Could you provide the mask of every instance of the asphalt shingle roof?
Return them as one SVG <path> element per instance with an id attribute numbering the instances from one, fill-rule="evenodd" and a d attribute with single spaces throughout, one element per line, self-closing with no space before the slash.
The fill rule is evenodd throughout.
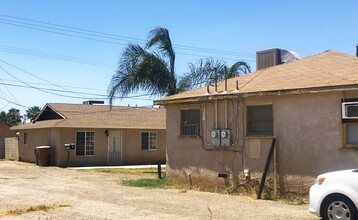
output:
<path id="1" fill-rule="evenodd" d="M 52 127 L 65 127 L 88 128 L 124 128 L 153 129 L 166 129 L 166 110 L 163 108 L 131 107 L 117 106 L 113 106 L 111 111 L 109 105 L 98 105 L 76 104 L 53 103 L 49 103 L 43 108 L 49 107 L 66 118 L 60 119 L 37 121 L 34 123 L 29 123 L 13 127 L 12 130 Z"/>
<path id="2" fill-rule="evenodd" d="M 228 89 L 227 93 L 223 93 L 224 89 L 224 81 L 218 82 L 218 95 L 231 94 L 243 94 L 259 92 L 279 91 L 296 89 L 319 88 L 337 86 L 358 85 L 358 58 L 350 55 L 330 50 L 325 52 L 287 63 L 260 70 L 249 74 L 233 78 L 227 80 Z M 210 94 L 207 93 L 207 88 L 203 87 L 163 98 L 155 101 L 155 104 L 164 104 L 168 101 L 178 101 L 193 98 L 209 96 L 213 96 L 214 88 L 210 85 Z M 239 90 L 236 92 L 236 81 L 238 81 Z"/>

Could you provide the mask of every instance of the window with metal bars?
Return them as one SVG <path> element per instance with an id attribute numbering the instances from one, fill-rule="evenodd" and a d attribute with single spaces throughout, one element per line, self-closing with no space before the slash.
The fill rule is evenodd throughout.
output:
<path id="1" fill-rule="evenodd" d="M 180 135 L 183 136 L 191 136 L 195 137 L 200 136 L 200 110 L 198 109 L 192 109 L 188 110 L 181 110 L 181 118 Z"/>

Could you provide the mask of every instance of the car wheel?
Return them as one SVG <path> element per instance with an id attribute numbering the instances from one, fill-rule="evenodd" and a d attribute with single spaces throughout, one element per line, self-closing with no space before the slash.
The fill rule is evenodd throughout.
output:
<path id="1" fill-rule="evenodd" d="M 330 198 L 325 202 L 325 203 L 323 207 L 323 220 L 337 220 L 335 219 L 344 220 L 354 220 L 358 219 L 358 215 L 357 210 L 355 206 L 350 199 L 344 196 L 335 196 Z"/>

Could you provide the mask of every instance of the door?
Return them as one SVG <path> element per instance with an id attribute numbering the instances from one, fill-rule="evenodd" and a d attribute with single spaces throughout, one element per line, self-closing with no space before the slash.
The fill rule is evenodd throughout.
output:
<path id="1" fill-rule="evenodd" d="M 118 131 L 109 131 L 108 142 L 108 164 L 111 165 L 121 165 L 122 161 L 122 132 Z"/>

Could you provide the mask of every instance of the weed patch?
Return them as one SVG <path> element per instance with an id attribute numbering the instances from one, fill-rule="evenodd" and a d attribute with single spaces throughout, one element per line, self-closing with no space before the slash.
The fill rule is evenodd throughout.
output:
<path id="1" fill-rule="evenodd" d="M 72 207 L 69 205 L 48 205 L 40 204 L 42 205 L 32 206 L 31 206 L 27 208 L 22 209 L 18 209 L 8 210 L 0 213 L 0 217 L 11 216 L 21 215 L 27 213 L 41 211 L 48 211 L 54 209 L 66 207 Z"/>
<path id="2" fill-rule="evenodd" d="M 130 180 L 126 180 L 122 181 L 122 185 L 127 186 L 136 187 L 153 188 L 162 188 L 166 187 L 166 183 L 165 178 L 161 178 L 163 179 L 144 179 Z"/>

